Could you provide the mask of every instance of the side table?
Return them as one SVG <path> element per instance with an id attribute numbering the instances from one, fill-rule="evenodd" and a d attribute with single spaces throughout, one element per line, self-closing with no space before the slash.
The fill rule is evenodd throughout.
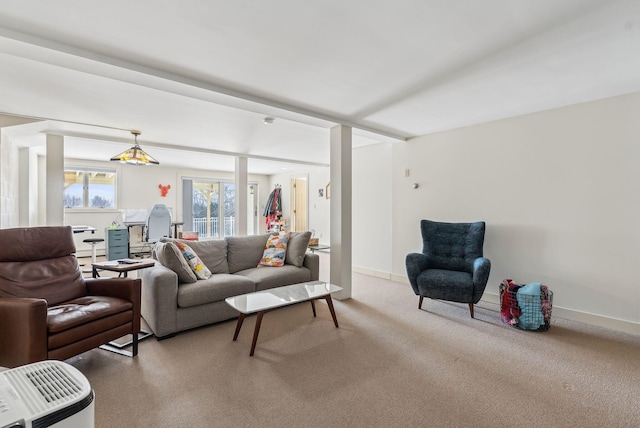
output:
<path id="1" fill-rule="evenodd" d="M 129 259 L 123 259 L 119 260 L 92 263 L 92 275 L 94 279 L 100 277 L 99 272 L 100 270 L 118 272 L 118 277 L 127 277 L 128 272 L 154 266 L 156 261 L 153 259 L 143 259 L 139 260 Z M 132 344 L 132 340 L 123 343 L 111 342 L 107 345 L 103 345 L 101 348 L 112 351 L 114 350 L 108 348 L 113 347 L 119 350 Z M 152 331 L 140 330 L 138 337 L 138 342 L 139 342 L 153 335 Z"/>
<path id="2" fill-rule="evenodd" d="M 119 277 L 127 277 L 128 272 L 154 266 L 156 261 L 152 259 L 142 259 L 140 260 L 126 259 L 92 263 L 92 275 L 94 279 L 100 276 L 98 271 L 103 270 L 117 272 Z"/>
<path id="3" fill-rule="evenodd" d="M 319 245 L 309 245 L 308 248 L 312 253 L 315 253 L 315 251 L 322 250 L 326 250 L 330 249 L 330 246 L 328 245 L 323 245 L 317 244 Z"/>

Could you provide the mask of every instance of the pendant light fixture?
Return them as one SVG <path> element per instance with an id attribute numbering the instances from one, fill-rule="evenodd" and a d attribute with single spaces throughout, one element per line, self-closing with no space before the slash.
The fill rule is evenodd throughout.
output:
<path id="1" fill-rule="evenodd" d="M 141 134 L 141 131 L 133 130 L 132 129 L 131 133 L 134 137 L 135 142 L 134 146 L 127 150 L 115 156 L 110 159 L 112 161 L 118 161 L 122 163 L 130 164 L 135 165 L 157 165 L 160 163 L 158 161 L 141 149 L 137 141 L 137 137 Z"/>

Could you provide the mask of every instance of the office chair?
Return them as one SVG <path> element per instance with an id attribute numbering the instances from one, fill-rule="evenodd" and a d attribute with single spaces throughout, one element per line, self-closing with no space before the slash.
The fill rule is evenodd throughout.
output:
<path id="1" fill-rule="evenodd" d="M 171 225 L 172 221 L 170 212 L 166 205 L 162 204 L 155 204 L 149 212 L 144 229 L 143 240 L 147 245 L 144 246 L 142 250 L 142 254 L 151 253 L 152 244 L 154 244 L 159 241 L 162 237 L 171 237 Z"/>
<path id="2" fill-rule="evenodd" d="M 149 243 L 154 243 L 163 237 L 171 237 L 171 225 L 172 221 L 170 212 L 166 205 L 162 204 L 155 204 L 150 211 L 146 221 L 145 232 L 145 241 Z"/>

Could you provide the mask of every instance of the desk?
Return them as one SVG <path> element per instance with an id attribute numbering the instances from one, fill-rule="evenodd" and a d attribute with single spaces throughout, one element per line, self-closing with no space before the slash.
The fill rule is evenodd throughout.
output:
<path id="1" fill-rule="evenodd" d="M 146 222 L 124 222 L 124 225 L 129 229 L 132 227 L 142 227 L 146 226 Z M 177 230 L 178 226 L 181 226 L 185 223 L 183 222 L 172 221 L 171 224 L 174 230 L 173 237 L 176 238 L 178 237 L 178 233 Z"/>
<path id="2" fill-rule="evenodd" d="M 124 222 L 124 224 L 127 228 L 128 240 L 129 249 L 128 247 L 128 256 L 131 257 L 130 244 L 131 246 L 131 236 L 130 229 L 133 227 L 140 227 L 144 229 L 146 222 Z M 171 221 L 171 225 L 174 231 L 173 238 L 178 238 L 178 232 L 177 230 L 178 226 L 182 226 L 185 222 Z M 142 240 L 144 243 L 144 235 Z"/>
<path id="3" fill-rule="evenodd" d="M 172 226 L 174 227 L 174 231 L 173 238 L 178 238 L 178 233 L 177 229 L 179 225 L 180 226 L 184 225 L 184 222 L 172 222 Z"/>
<path id="4" fill-rule="evenodd" d="M 95 234 L 96 228 L 91 226 L 81 225 L 78 225 L 74 226 L 70 226 L 72 227 L 72 231 L 74 234 L 77 233 L 92 232 L 90 233 Z"/>

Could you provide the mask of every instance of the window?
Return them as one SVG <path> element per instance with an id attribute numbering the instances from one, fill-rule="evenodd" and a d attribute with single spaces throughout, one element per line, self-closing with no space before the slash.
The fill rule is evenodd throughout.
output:
<path id="1" fill-rule="evenodd" d="M 116 208 L 116 171 L 108 169 L 87 168 L 77 167 L 66 167 L 64 173 L 64 207 L 68 209 L 81 208 Z"/>

